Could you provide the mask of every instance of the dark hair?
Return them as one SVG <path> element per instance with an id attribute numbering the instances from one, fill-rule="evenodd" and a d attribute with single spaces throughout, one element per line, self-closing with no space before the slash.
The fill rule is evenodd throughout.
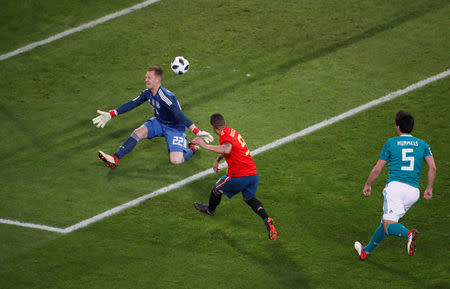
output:
<path id="1" fill-rule="evenodd" d="M 162 77 L 163 73 L 163 71 L 161 67 L 157 66 L 149 66 L 147 71 L 154 71 L 155 75 L 158 76 Z"/>
<path id="2" fill-rule="evenodd" d="M 226 126 L 226 122 L 224 118 L 221 114 L 217 113 L 210 115 L 210 124 L 215 128 L 220 129 Z"/>
<path id="3" fill-rule="evenodd" d="M 395 120 L 396 121 L 396 125 L 400 127 L 400 131 L 403 133 L 411 133 L 412 129 L 413 131 L 414 123 L 414 119 L 412 115 L 406 112 L 401 110 L 402 111 L 397 112 Z"/>

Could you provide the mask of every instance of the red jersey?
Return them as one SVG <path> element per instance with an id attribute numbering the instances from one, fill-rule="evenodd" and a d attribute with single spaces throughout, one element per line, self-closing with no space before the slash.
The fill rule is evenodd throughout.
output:
<path id="1" fill-rule="evenodd" d="M 232 146 L 231 152 L 228 154 L 224 154 L 224 156 L 228 165 L 228 169 L 227 174 L 232 177 L 238 177 L 249 176 L 257 174 L 256 166 L 250 154 L 250 152 L 245 142 L 239 133 L 235 130 L 229 127 L 225 127 L 220 133 L 219 142 L 220 146 L 229 142 Z"/>

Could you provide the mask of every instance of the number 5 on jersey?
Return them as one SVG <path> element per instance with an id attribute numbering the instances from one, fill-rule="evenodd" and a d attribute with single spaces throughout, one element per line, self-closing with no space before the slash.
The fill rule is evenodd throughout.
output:
<path id="1" fill-rule="evenodd" d="M 414 156 L 407 156 L 408 153 L 412 153 L 415 151 L 411 148 L 406 148 L 402 149 L 402 161 L 405 162 L 409 162 L 409 166 L 403 166 L 402 165 L 401 170 L 406 171 L 413 171 L 414 169 L 414 164 L 415 160 Z"/>

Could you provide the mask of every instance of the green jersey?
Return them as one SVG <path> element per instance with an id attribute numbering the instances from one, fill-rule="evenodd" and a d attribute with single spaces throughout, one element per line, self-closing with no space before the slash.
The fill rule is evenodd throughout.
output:
<path id="1" fill-rule="evenodd" d="M 432 156 L 432 155 L 429 145 L 424 141 L 410 135 L 402 135 L 400 136 L 391 138 L 387 140 L 380 153 L 379 159 L 389 161 L 388 167 L 389 171 L 387 183 L 392 181 L 396 181 L 408 184 L 418 189 L 423 160 L 427 156 Z"/>

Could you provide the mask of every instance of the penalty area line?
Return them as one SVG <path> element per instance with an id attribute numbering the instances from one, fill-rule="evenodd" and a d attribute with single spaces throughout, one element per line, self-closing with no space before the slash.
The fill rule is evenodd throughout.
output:
<path id="1" fill-rule="evenodd" d="M 30 223 L 26 223 L 12 220 L 4 219 L 0 219 L 0 223 L 18 226 L 23 227 L 38 229 L 43 230 L 60 233 L 64 233 L 64 229 L 54 227 L 43 225 L 36 224 Z"/>
<path id="2" fill-rule="evenodd" d="M 382 97 L 369 102 L 336 116 L 313 125 L 307 128 L 280 139 L 256 149 L 252 153 L 252 155 L 256 155 L 279 146 L 286 143 L 311 133 L 315 131 L 335 123 L 359 113 L 373 107 L 383 103 L 388 102 L 400 96 L 420 88 L 428 84 L 436 81 L 446 77 L 450 75 L 450 68 L 448 70 L 415 83 L 403 89 L 398 90 L 390 93 Z"/>
<path id="3" fill-rule="evenodd" d="M 420 88 L 428 84 L 450 76 L 450 69 L 415 83 L 405 88 L 396 91 L 362 105 L 336 116 L 313 125 L 300 131 L 267 144 L 252 151 L 251 155 L 254 156 L 275 148 L 316 131 L 320 129 L 335 123 L 378 105 L 392 100 L 400 96 Z M 0 223 L 26 227 L 56 232 L 66 234 L 82 228 L 118 213 L 124 210 L 137 205 L 149 199 L 166 193 L 184 186 L 192 182 L 214 173 L 213 169 L 208 169 L 150 193 L 118 206 L 104 212 L 63 229 L 47 226 L 2 219 L 0 219 Z M 221 169 L 227 167 L 226 163 L 222 163 L 220 166 Z"/>

